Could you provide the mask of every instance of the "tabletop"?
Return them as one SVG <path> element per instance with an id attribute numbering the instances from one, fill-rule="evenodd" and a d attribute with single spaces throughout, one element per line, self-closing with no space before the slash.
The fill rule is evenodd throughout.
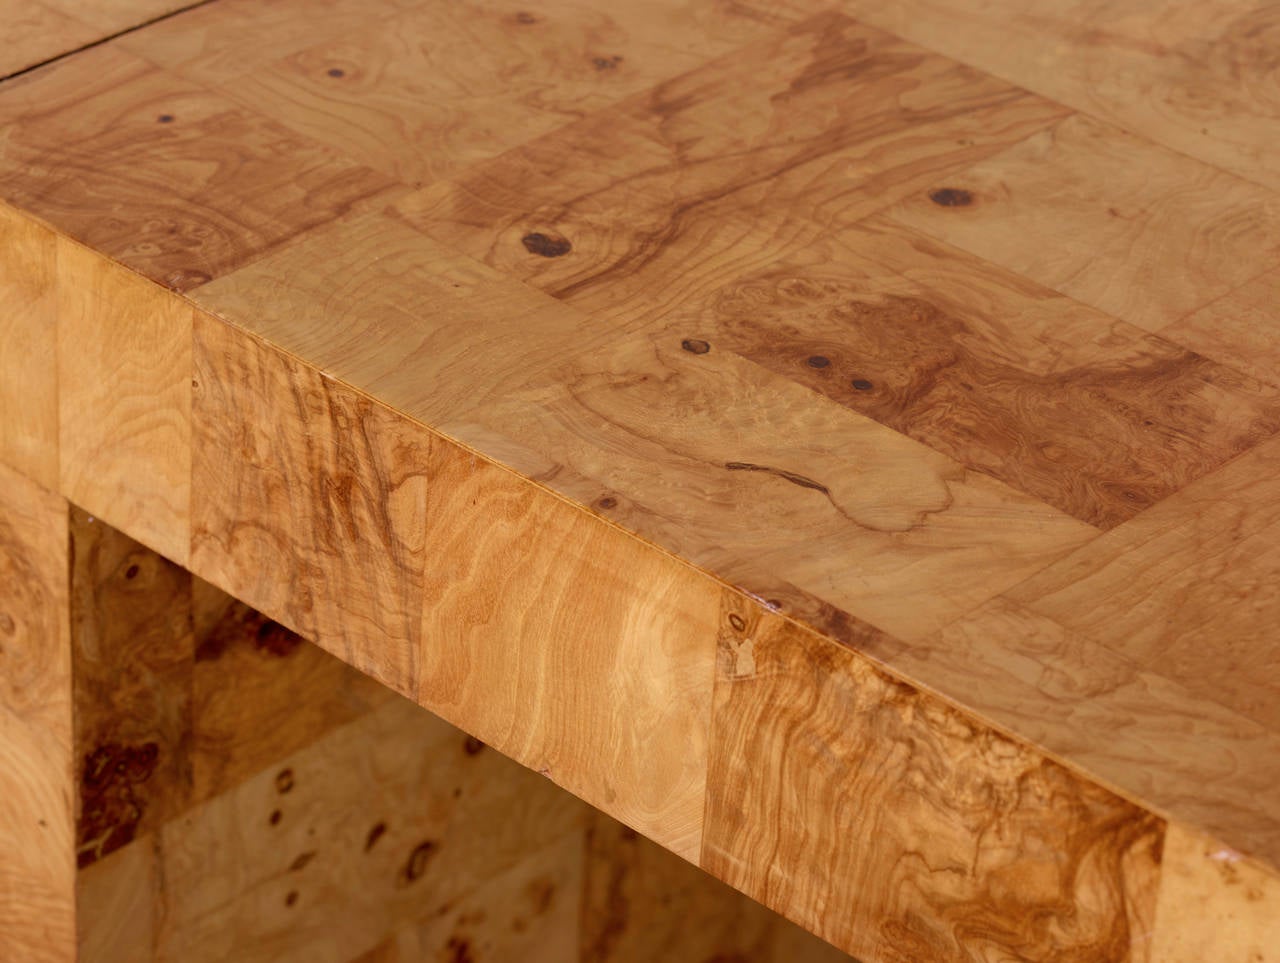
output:
<path id="1" fill-rule="evenodd" d="M 937 0 L 545 0 L 541 2 L 30 0 L 11 6 L 0 59 L 0 459 L 863 960 L 1272 960 L 1280 939 L 1280 76 L 1280 7 L 1263 1 Z"/>

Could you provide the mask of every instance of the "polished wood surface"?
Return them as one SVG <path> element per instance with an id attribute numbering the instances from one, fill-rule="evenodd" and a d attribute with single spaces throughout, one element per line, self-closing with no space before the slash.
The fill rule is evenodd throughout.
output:
<path id="1" fill-rule="evenodd" d="M 69 620 L 73 689 L 78 872 L 74 879 L 79 958 L 84 963 L 480 960 L 611 961 L 728 958 L 740 950 L 765 963 L 836 963 L 846 955 L 467 735 L 93 517 L 65 503 L 46 493 L 42 501 L 62 520 L 63 580 L 71 602 L 49 610 Z M 16 920 L 4 919 L 5 960 L 71 958 L 12 941 Z M 28 892 L 25 907 L 32 920 L 57 920 L 46 894 Z M 20 855 L 46 858 L 59 850 L 27 845 Z M 33 699 L 18 707 L 34 722 Z"/>
<path id="2" fill-rule="evenodd" d="M 850 0 L 485 3 L 212 0 L 86 47 L 11 60 L 0 88 L 0 460 L 414 701 L 864 960 L 1273 960 L 1280 944 L 1280 694 L 1277 495 L 1280 441 L 1280 346 L 1275 305 L 1280 247 L 1280 106 L 1272 66 L 1280 9 L 1264 2 Z"/>

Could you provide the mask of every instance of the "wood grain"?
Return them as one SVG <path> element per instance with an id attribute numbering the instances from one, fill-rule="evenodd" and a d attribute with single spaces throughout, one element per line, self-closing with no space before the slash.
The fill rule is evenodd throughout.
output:
<path id="1" fill-rule="evenodd" d="M 1261 963 L 1272 963 L 1280 952 L 1280 878 L 1213 840 L 1178 824 L 1172 824 L 1166 838 L 1152 958 L 1173 963 L 1188 963 L 1213 958 Z"/>
<path id="2" fill-rule="evenodd" d="M 262 813 L 282 759 L 382 733 L 397 691 L 869 960 L 1156 960 L 1267 953 L 1267 915 L 1216 867 L 1241 865 L 1269 880 L 1278 862 L 1275 482 L 1280 421 L 1272 300 L 1280 240 L 1273 4 L 1119 0 L 822 2 L 521 0 L 218 0 L 130 30 L 169 0 L 115 0 L 81 11 L 65 0 L 35 0 L 0 43 L 0 460 L 123 533 L 83 538 L 62 575 L 85 645 L 84 735 L 94 746 L 186 742 L 187 763 L 135 792 L 148 856 L 106 855 L 85 878 L 190 886 L 133 928 L 97 917 L 81 933 L 105 953 L 230 953 L 238 929 L 262 957 L 318 946 L 340 900 L 323 858 Z M 549 935 L 538 953 L 788 954 L 775 926 L 740 914 L 725 945 L 699 942 L 715 924 L 671 942 L 640 901 L 630 931 L 604 939 L 580 824 L 535 845 L 586 901 L 556 903 L 536 926 L 526 910 L 534 868 L 496 865 L 432 921 L 400 890 L 341 952 L 376 957 L 520 952 L 577 913 L 581 940 Z M 288 837 L 292 860 L 261 844 L 202 881 L 207 848 Z M 143 545 L 193 569 L 197 583 L 153 559 L 125 564 Z M 649 886 L 640 855 L 617 888 L 627 898 Z M 14 49 L 53 63 L 5 77 Z M 473 918 L 487 899 L 508 902 L 484 927 Z M 104 40 L 84 48 L 65 14 Z"/>
<path id="3" fill-rule="evenodd" d="M 0 196 L 50 221 L 64 232 L 166 287 L 183 291 L 230 270 L 264 250 L 393 186 L 387 178 L 339 157 L 211 91 L 161 71 L 109 44 L 16 80 L 0 106 Z M 37 120 L 26 114 L 33 106 L 40 112 Z"/>
<path id="4" fill-rule="evenodd" d="M 1140 662 L 1001 596 L 929 637 L 906 644 L 883 633 L 864 638 L 863 650 L 934 690 L 969 692 L 966 705 L 1010 732 L 1016 732 L 1058 759 L 1158 813 L 1174 814 L 1272 862 L 1280 851 L 1280 740 L 1274 730 L 1239 712 L 1205 700 L 1192 684 L 1170 677 L 1162 661 Z"/>
<path id="5" fill-rule="evenodd" d="M 814 596 L 835 609 L 894 634 L 913 637 L 933 631 L 1096 535 L 1096 529 L 741 357 L 703 340 L 706 329 L 676 325 L 583 353 L 467 419 L 444 423 L 445 430 L 482 450 L 501 452 L 507 463 L 721 576 L 776 609 L 804 611 Z"/>
<path id="6" fill-rule="evenodd" d="M 0 43 L 0 79 L 49 59 L 62 55 L 99 38 L 102 32 L 85 21 L 59 9 L 57 3 L 47 3 L 42 0 L 0 0 L 0 22 L 5 23 L 5 31 Z"/>
<path id="7" fill-rule="evenodd" d="M 98 0 L 90 5 L 74 0 L 40 0 L 44 5 L 63 12 L 99 29 L 103 36 L 141 27 L 157 19 L 172 15 L 193 4 L 194 0 Z"/>
<path id="8" fill-rule="evenodd" d="M 1030 7 L 1015 0 L 987 0 L 978 6 L 953 0 L 842 0 L 841 6 L 853 16 L 961 60 L 1175 150 L 1273 189 L 1280 187 L 1280 167 L 1273 149 L 1278 133 L 1277 89 L 1269 55 L 1276 43 L 1277 13 L 1271 4 L 1232 0 L 1187 4 L 1169 0 L 1106 0 L 1055 0 Z"/>
<path id="9" fill-rule="evenodd" d="M 193 300 L 212 314 L 233 318 L 280 348 L 377 397 L 395 409 L 433 425 L 461 417 L 537 373 L 562 362 L 567 346 L 584 347 L 608 338 L 589 317 L 449 248 L 393 217 L 375 211 L 343 219 L 264 257 L 224 282 L 215 281 L 191 292 Z M 336 279 L 318 298 L 317 272 Z M 468 385 L 464 394 L 452 390 L 459 382 Z M 509 347 L 518 340 L 522 350 L 513 353 Z"/>
<path id="10" fill-rule="evenodd" d="M 0 202 L 0 305 L 0 342 L 7 347 L 0 359 L 0 460 L 51 491 L 58 489 L 58 449 L 56 237 L 53 232 Z"/>
<path id="11" fill-rule="evenodd" d="M 155 963 L 156 895 L 158 886 L 154 837 L 145 836 L 78 871 L 76 878 L 77 909 L 76 914 L 78 959 L 90 963 L 125 960 L 135 963 Z"/>
<path id="12" fill-rule="evenodd" d="M 926 186 L 946 171 L 961 169 L 1061 118 L 1061 108 L 833 12 L 813 17 L 758 44 L 652 88 L 647 92 L 402 200 L 399 209 L 434 237 L 562 298 L 597 309 L 614 306 L 627 291 L 663 284 L 681 258 L 671 248 L 682 239 L 715 246 L 718 227 L 775 212 L 848 223 Z"/>
<path id="13" fill-rule="evenodd" d="M 1277 514 L 1276 479 L 1280 469 L 1280 439 L 1272 438 L 1118 529 L 1080 549 L 1008 593 L 1012 599 L 1168 677 L 1208 702 L 1225 706 L 1275 732 L 1280 719 L 1280 703 L 1277 699 L 1280 657 L 1268 641 L 1280 616 L 1280 594 L 1276 589 L 1280 560 L 1276 539 Z"/>
<path id="14" fill-rule="evenodd" d="M 428 183 L 519 145 L 686 70 L 772 29 L 770 23 L 745 8 L 670 0 L 636 7 L 572 2 L 539 3 L 534 14 L 523 3 L 431 4 L 410 8 L 379 23 L 346 32 L 274 62 L 276 48 L 264 50 L 261 67 L 243 72 L 219 87 L 233 99 L 270 116 L 299 133 L 410 185 Z M 240 71 L 246 66 L 241 42 L 237 41 Z M 468 122 L 483 111 L 484 124 Z M 189 72 L 190 61 L 175 68 Z"/>
<path id="15" fill-rule="evenodd" d="M 847 955 L 683 861 L 613 820 L 596 813 L 587 835 L 580 960 L 584 963 L 642 963 L 653 960 L 748 960 L 763 963 L 805 960 L 814 963 L 848 961 Z"/>
<path id="16" fill-rule="evenodd" d="M 477 737 L 686 855 L 696 854 L 700 830 L 709 680 L 714 652 L 706 599 L 717 590 L 658 553 L 470 453 L 235 332 L 216 320 L 200 317 L 196 325 L 196 476 L 203 480 L 196 505 L 193 563 L 208 578 L 447 719 L 465 720 Z M 683 733 L 680 753 L 657 753 L 649 734 L 674 730 Z M 203 458 L 228 446 L 256 453 L 245 463 Z M 295 497 L 302 490 L 325 493 L 320 502 Z"/>
<path id="17" fill-rule="evenodd" d="M 68 614 L 69 586 L 67 503 L 0 464 L 0 854 L 0 958 L 45 963 L 64 963 L 75 958 L 74 786 L 72 772 L 71 636 Z"/>
<path id="18" fill-rule="evenodd" d="M 403 700 L 398 700 L 334 732 L 165 827 L 160 839 L 162 872 L 169 884 L 162 896 L 162 927 L 156 936 L 158 960 L 280 959 L 348 960 L 377 944 L 400 921 L 426 917 L 510 865 L 571 831 L 583 815 L 578 802 L 532 774 L 513 782 L 514 765 L 491 751 L 466 752 L 464 736 Z"/>
<path id="19" fill-rule="evenodd" d="M 1280 198 L 1267 190 L 1102 123 L 1077 115 L 967 170 L 934 183 L 890 212 L 893 218 L 992 261 L 1146 329 L 1155 332 L 1271 267 L 1280 249 Z M 938 203 L 945 190 L 963 192 L 964 204 Z M 1044 242 L 1028 246 L 1023 239 L 1031 234 Z"/>
<path id="20" fill-rule="evenodd" d="M 724 271 L 701 297 L 688 297 L 670 316 L 672 329 L 746 357 L 1090 524 L 1112 528 L 1280 429 L 1280 396 L 1273 389 L 994 266 L 875 216 L 850 229 L 820 235 L 759 270 L 730 279 Z M 1078 416 L 1064 421 L 1064 408 Z"/>
<path id="21" fill-rule="evenodd" d="M 715 874 L 854 954 L 886 963 L 931 960 L 1124 960 L 1138 958 L 1152 923 L 1164 822 L 971 720 L 878 669 L 863 658 L 770 615 L 762 617 L 729 598 L 723 615 L 703 864 Z"/>
<path id="22" fill-rule="evenodd" d="M 84 867 L 132 841 L 138 834 L 156 830 L 188 805 L 191 793 L 191 720 L 193 641 L 191 611 L 191 577 L 187 572 L 77 508 L 71 514 L 72 583 L 70 609 L 72 623 L 78 811 L 76 853 L 79 866 Z"/>
<path id="23" fill-rule="evenodd" d="M 533 963 L 561 963 L 580 960 L 578 926 L 583 907 L 581 898 L 584 858 L 582 833 L 572 833 L 498 874 L 467 895 L 453 901 L 432 918 L 405 927 L 353 963 L 416 963 L 421 960 L 518 960 Z"/>
<path id="24" fill-rule="evenodd" d="M 389 690 L 286 629 L 237 601 L 232 599 L 213 624 L 197 630 L 191 678 L 191 739 L 189 747 L 192 803 L 204 801 L 231 789 L 268 766 L 312 744 L 325 733 L 361 717 L 394 698 Z"/>
<path id="25" fill-rule="evenodd" d="M 73 242 L 61 240 L 58 247 L 58 355 L 60 490 L 71 500 L 177 562 L 186 563 L 189 552 L 191 308 L 159 288 Z"/>
<path id="26" fill-rule="evenodd" d="M 1277 317 L 1274 306 L 1280 294 L 1280 270 L 1266 272 L 1163 329 L 1162 336 L 1272 384 L 1280 384 L 1280 338 L 1277 334 Z"/>

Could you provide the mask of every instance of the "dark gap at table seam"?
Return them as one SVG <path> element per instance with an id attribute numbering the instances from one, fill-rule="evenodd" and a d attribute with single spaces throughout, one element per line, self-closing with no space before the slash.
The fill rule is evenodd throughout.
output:
<path id="1" fill-rule="evenodd" d="M 198 0 L 192 3 L 115 32 L 72 49 L 19 69 L 0 78 L 1 84 L 83 52 L 97 47 L 127 35 L 201 7 L 217 2 L 217 0 Z"/>

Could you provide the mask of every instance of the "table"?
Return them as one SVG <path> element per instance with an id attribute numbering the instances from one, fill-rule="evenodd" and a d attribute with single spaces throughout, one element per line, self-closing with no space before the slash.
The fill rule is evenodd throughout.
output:
<path id="1" fill-rule="evenodd" d="M 14 856 L 0 888 L 5 938 L 35 958 L 65 959 L 74 927 L 68 502 L 862 960 L 1274 960 L 1280 943 L 1280 334 L 1280 155 L 1273 59 L 1280 9 L 1269 4 L 911 0 L 424 2 L 125 0 L 89 10 L 67 0 L 23 3 L 0 59 L 0 460 L 4 467 L 0 660 L 4 734 L 0 850 Z"/>

